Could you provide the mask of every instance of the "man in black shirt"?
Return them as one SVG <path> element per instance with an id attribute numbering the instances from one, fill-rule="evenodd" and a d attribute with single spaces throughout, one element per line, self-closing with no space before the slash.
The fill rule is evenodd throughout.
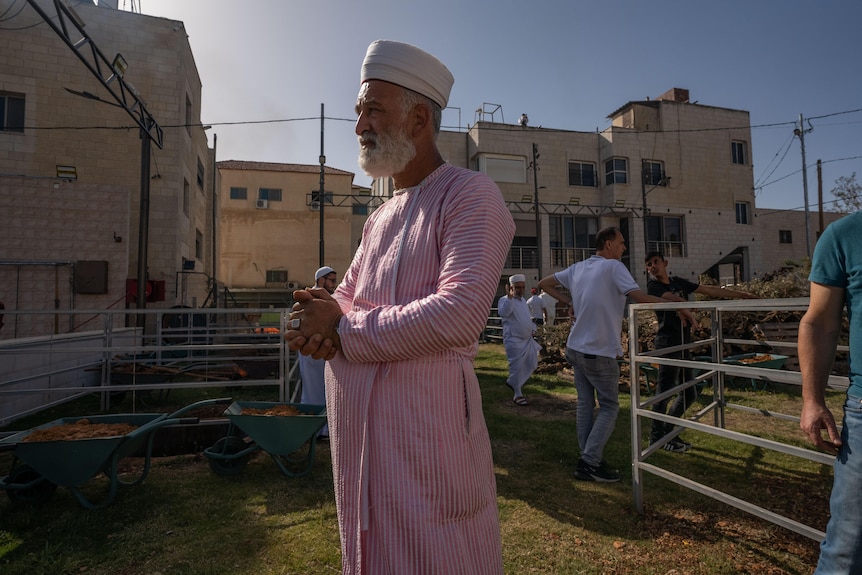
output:
<path id="1" fill-rule="evenodd" d="M 646 269 L 653 279 L 648 282 L 647 293 L 669 301 L 688 301 L 690 294 L 695 293 L 717 298 L 757 299 L 757 296 L 743 292 L 694 283 L 676 276 L 670 277 L 667 270 L 669 264 L 660 251 L 653 251 L 648 253 L 645 259 Z M 676 311 L 656 311 L 658 326 L 655 341 L 655 349 L 677 346 L 690 341 L 691 326 L 686 324 Z M 681 368 L 676 366 L 660 365 L 659 369 L 656 393 L 660 394 L 678 385 Z M 697 389 L 692 385 L 676 396 L 667 414 L 680 418 L 697 397 Z M 653 419 L 650 434 L 650 443 L 656 442 L 673 429 L 673 425 Z M 681 452 L 688 450 L 691 446 L 677 437 L 667 442 L 663 447 L 666 451 Z M 667 404 L 671 397 L 654 404 L 654 411 L 666 414 Z M 662 356 L 679 359 L 689 357 L 687 352 L 675 352 Z M 692 379 L 692 375 L 686 370 L 685 381 Z"/>

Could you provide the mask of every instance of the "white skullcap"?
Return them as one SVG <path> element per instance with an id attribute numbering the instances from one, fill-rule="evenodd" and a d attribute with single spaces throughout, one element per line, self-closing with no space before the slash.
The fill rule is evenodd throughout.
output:
<path id="1" fill-rule="evenodd" d="M 509 281 L 510 285 L 514 286 L 515 283 L 521 282 L 525 282 L 526 280 L 525 275 L 523 274 L 516 274 L 511 276 L 510 275 Z"/>
<path id="2" fill-rule="evenodd" d="M 328 266 L 325 266 L 318 269 L 315 274 L 315 281 L 319 280 L 320 278 L 325 276 L 331 273 L 335 273 L 335 270 Z"/>
<path id="3" fill-rule="evenodd" d="M 377 40 L 369 46 L 362 66 L 360 84 L 370 80 L 380 80 L 392 83 L 414 91 L 429 98 L 442 108 L 446 107 L 454 79 L 453 75 L 436 57 L 410 44 L 386 40 Z"/>

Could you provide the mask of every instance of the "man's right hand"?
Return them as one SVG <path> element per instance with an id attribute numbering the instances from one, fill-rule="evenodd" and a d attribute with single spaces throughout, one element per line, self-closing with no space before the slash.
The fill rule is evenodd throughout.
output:
<path id="1" fill-rule="evenodd" d="M 800 427 L 814 445 L 831 454 L 837 454 L 842 442 L 833 415 L 825 404 L 813 401 L 804 401 L 800 421 Z M 822 430 L 826 430 L 828 440 L 823 437 Z"/>

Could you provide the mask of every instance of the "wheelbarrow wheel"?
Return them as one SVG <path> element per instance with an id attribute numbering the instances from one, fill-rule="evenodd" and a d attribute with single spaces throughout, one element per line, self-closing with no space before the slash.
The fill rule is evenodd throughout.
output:
<path id="1" fill-rule="evenodd" d="M 170 393 L 170 389 L 156 389 L 152 390 L 147 390 L 138 396 L 138 401 L 142 407 L 153 407 L 163 405 L 167 399 Z"/>
<path id="2" fill-rule="evenodd" d="M 6 480 L 7 495 L 12 502 L 24 504 L 37 505 L 45 502 L 49 499 L 57 489 L 57 485 L 43 478 L 39 473 L 26 464 L 18 466 L 12 470 Z M 31 487 L 21 489 L 17 489 L 15 485 L 25 485 L 41 479 Z"/>
<path id="3" fill-rule="evenodd" d="M 213 472 L 219 475 L 226 476 L 231 476 L 239 474 L 247 464 L 250 458 L 250 454 L 237 455 L 249 448 L 242 438 L 234 436 L 228 436 L 218 440 L 207 452 L 209 455 L 209 464 Z"/>

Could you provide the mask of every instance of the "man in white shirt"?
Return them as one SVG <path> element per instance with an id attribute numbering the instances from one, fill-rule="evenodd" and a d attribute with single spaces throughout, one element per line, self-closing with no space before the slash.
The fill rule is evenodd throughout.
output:
<path id="1" fill-rule="evenodd" d="M 573 368 L 575 385 L 578 393 L 577 415 L 577 433 L 581 456 L 577 463 L 575 478 L 586 481 L 615 482 L 620 480 L 619 474 L 607 468 L 603 460 L 603 450 L 614 429 L 619 410 L 619 366 L 616 358 L 622 356 L 621 327 L 627 296 L 638 303 L 663 303 L 667 300 L 643 293 L 625 265 L 620 260 L 626 249 L 625 239 L 618 228 L 610 227 L 599 231 L 596 237 L 596 254 L 540 281 L 539 286 L 555 298 L 570 305 L 575 319 L 567 340 L 566 357 Z M 571 297 L 564 295 L 558 288 L 561 284 L 569 290 Z M 689 312 L 681 310 L 688 321 L 694 321 Z M 594 418 L 594 408 L 597 399 L 599 408 Z"/>
<path id="2" fill-rule="evenodd" d="M 538 326 L 544 325 L 545 321 L 545 317 L 544 304 L 541 298 L 538 294 L 536 288 L 531 289 L 531 297 L 526 302 L 528 307 L 534 324 Z"/>

